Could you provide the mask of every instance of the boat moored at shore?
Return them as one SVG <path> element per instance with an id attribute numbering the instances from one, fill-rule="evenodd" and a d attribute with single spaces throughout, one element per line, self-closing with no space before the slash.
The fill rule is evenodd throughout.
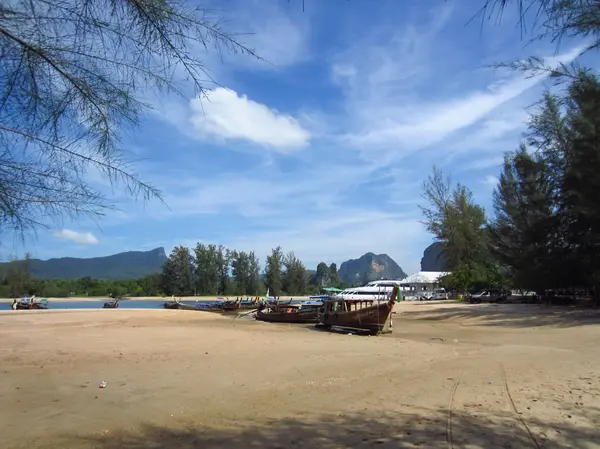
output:
<path id="1" fill-rule="evenodd" d="M 391 332 L 392 326 L 392 309 L 397 298 L 400 298 L 401 292 L 399 285 L 395 285 L 392 290 L 389 296 L 383 301 L 372 299 L 345 299 L 337 295 L 329 300 L 325 300 L 323 306 L 318 314 L 317 322 L 317 326 L 327 329 L 331 329 L 335 327 L 367 332 L 374 334 Z"/>

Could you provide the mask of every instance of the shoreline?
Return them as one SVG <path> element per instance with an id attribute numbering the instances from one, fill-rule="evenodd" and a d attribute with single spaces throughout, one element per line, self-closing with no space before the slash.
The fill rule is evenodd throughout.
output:
<path id="1" fill-rule="evenodd" d="M 111 300 L 109 297 L 71 297 L 63 298 L 47 297 L 47 302 L 96 302 L 101 301 L 106 302 Z M 174 297 L 186 302 L 213 302 L 219 300 L 219 296 L 186 296 L 182 297 Z M 173 300 L 170 297 L 143 296 L 139 297 L 133 297 L 120 300 L 123 301 L 160 301 L 164 302 Z M 282 296 L 279 301 L 298 300 L 308 300 L 309 296 Z M 0 303 L 12 303 L 13 298 L 0 298 Z M 240 296 L 228 297 L 224 297 L 230 300 L 234 300 Z M 41 299 L 45 297 L 36 297 L 36 298 Z M 264 296 L 260 296 L 259 298 L 264 298 Z M 17 298 L 15 299 L 19 300 L 22 298 Z"/>

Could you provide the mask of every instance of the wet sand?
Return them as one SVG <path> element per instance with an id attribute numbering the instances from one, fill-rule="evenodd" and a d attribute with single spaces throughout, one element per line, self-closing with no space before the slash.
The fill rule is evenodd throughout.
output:
<path id="1" fill-rule="evenodd" d="M 425 302 L 400 304 L 394 317 L 394 334 L 376 337 L 324 333 L 309 326 L 278 325 L 199 312 L 164 310 L 7 311 L 0 314 L 0 424 L 3 448 L 64 448 L 131 449 L 204 448 L 416 448 L 564 448 L 600 448 L 600 313 L 525 305 L 473 305 Z M 98 389 L 100 381 L 107 381 L 107 389 Z"/>

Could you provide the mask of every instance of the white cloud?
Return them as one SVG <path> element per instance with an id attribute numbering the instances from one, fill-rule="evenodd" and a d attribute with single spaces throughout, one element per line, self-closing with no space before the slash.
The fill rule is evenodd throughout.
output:
<path id="1" fill-rule="evenodd" d="M 495 176 L 491 175 L 487 175 L 484 180 L 483 183 L 489 187 L 494 188 L 498 185 L 499 181 L 499 179 Z"/>
<path id="2" fill-rule="evenodd" d="M 203 137 L 209 136 L 220 140 L 236 140 L 249 141 L 282 152 L 288 152 L 308 145 L 311 137 L 310 133 L 293 117 L 271 109 L 265 105 L 251 100 L 245 95 L 239 95 L 234 91 L 221 88 L 216 88 L 210 92 L 208 99 L 192 99 L 190 105 L 192 114 L 190 121 L 197 135 Z"/>
<path id="3" fill-rule="evenodd" d="M 55 232 L 55 236 L 59 238 L 71 241 L 76 243 L 83 244 L 98 244 L 99 242 L 93 234 L 89 232 L 82 233 L 75 231 L 67 229 L 63 229 Z"/>

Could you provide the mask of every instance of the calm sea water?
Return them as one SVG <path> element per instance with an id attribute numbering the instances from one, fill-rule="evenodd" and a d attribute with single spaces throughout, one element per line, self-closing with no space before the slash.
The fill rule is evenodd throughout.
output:
<path id="1" fill-rule="evenodd" d="M 94 309 L 103 308 L 104 303 L 108 301 L 108 300 L 92 301 L 49 301 L 48 304 L 49 309 Z M 167 300 L 125 300 L 119 302 L 119 309 L 147 309 L 162 308 L 165 301 Z M 0 310 L 11 310 L 11 302 L 0 303 Z M 196 303 L 193 301 L 181 301 L 184 303 L 192 305 Z"/>
<path id="2" fill-rule="evenodd" d="M 78 301 L 48 301 L 48 309 L 94 309 L 103 308 L 104 303 L 109 301 L 108 300 Z M 163 308 L 163 303 L 170 301 L 170 297 L 169 299 L 155 300 L 123 300 L 119 302 L 119 309 L 148 309 Z M 0 310 L 11 310 L 11 302 L 2 302 L 0 305 Z M 182 303 L 192 305 L 197 304 L 195 301 L 181 301 Z M 297 304 L 306 300 L 304 299 L 300 300 L 292 300 L 290 304 Z M 281 304 L 287 304 L 288 300 L 282 300 Z M 203 304 L 207 304 L 212 301 L 202 301 Z"/>

